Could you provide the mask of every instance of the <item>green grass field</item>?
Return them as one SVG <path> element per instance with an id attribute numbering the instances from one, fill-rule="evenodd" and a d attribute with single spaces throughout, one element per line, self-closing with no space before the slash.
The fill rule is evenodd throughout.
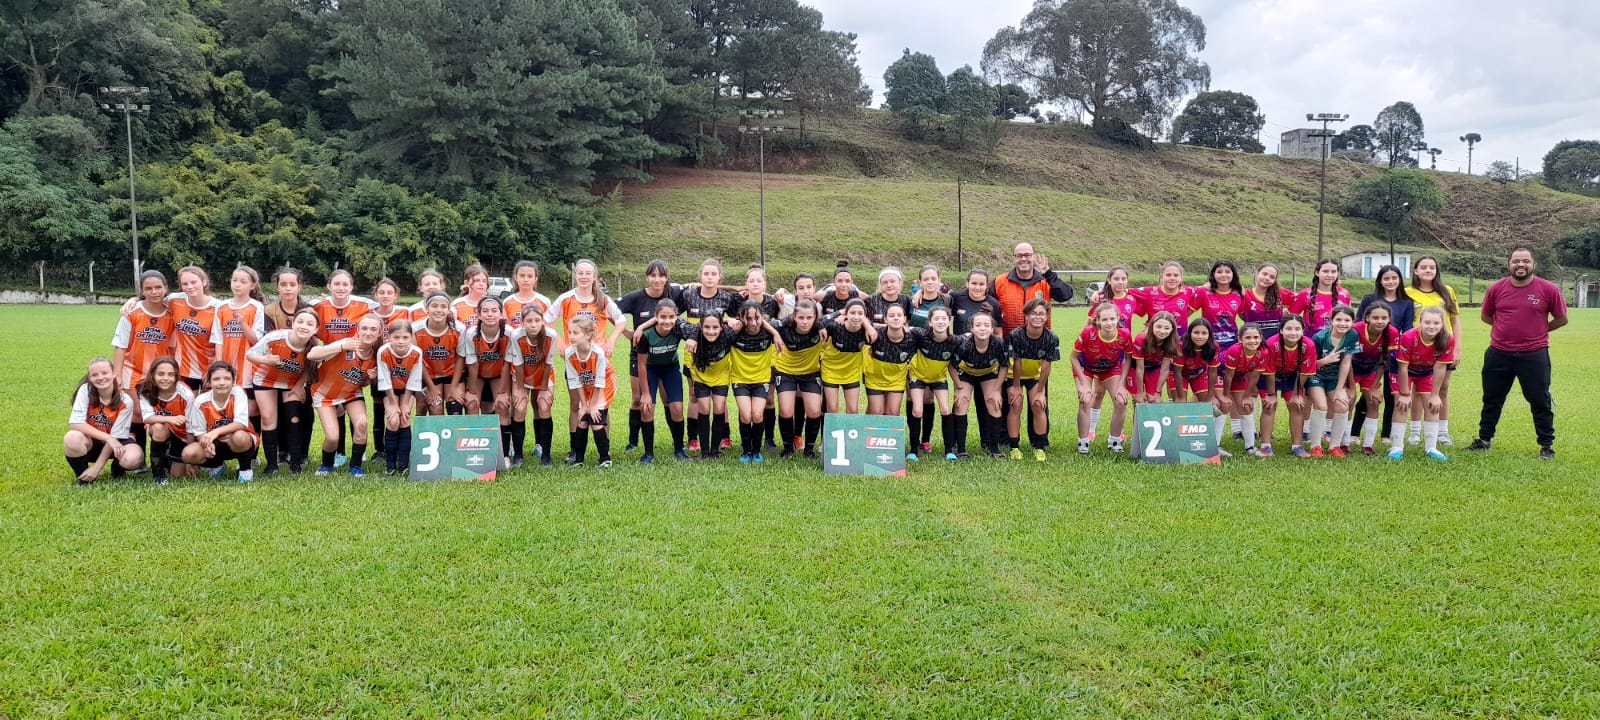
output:
<path id="1" fill-rule="evenodd" d="M 144 477 L 74 488 L 59 452 L 69 394 L 88 357 L 107 349 L 114 309 L 0 307 L 0 324 L 23 330 L 0 350 L 0 438 L 0 716 L 518 716 L 1216 718 L 1263 717 L 1596 717 L 1600 712 L 1600 501 L 1594 474 L 1600 440 L 1583 428 L 1600 398 L 1583 359 L 1600 353 L 1600 315 L 1579 312 L 1555 345 L 1560 460 L 1539 464 L 1525 405 L 1514 395 L 1493 453 L 1473 457 L 1460 450 L 1475 428 L 1481 325 L 1470 322 L 1468 362 L 1455 380 L 1457 449 L 1451 462 L 1233 460 L 1222 466 L 1147 469 L 1099 449 L 1087 460 L 1058 451 L 1051 463 L 921 462 L 905 479 L 834 479 L 803 463 L 620 465 L 606 472 L 521 469 L 495 483 L 415 483 L 378 477 L 277 477 L 250 485 L 193 480 L 158 489 Z M 1072 432 L 1059 422 L 1053 439 L 1064 448 Z"/>

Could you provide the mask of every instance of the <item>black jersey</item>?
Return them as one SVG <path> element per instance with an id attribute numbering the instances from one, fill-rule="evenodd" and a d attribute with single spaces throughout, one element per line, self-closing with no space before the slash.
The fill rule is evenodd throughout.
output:
<path id="1" fill-rule="evenodd" d="M 830 291 L 818 301 L 820 307 L 824 318 L 833 318 L 842 312 L 845 306 L 850 300 L 859 298 L 861 293 L 857 292 L 844 300 L 839 299 L 836 293 Z"/>
<path id="2" fill-rule="evenodd" d="M 964 336 L 957 346 L 955 353 L 958 369 L 961 373 L 977 377 L 984 377 L 994 375 L 1010 361 L 1010 354 L 1003 338 L 997 335 L 990 338 L 987 348 L 979 350 L 975 339 L 970 336 Z"/>
<path id="3" fill-rule="evenodd" d="M 867 343 L 865 325 L 861 330 L 852 332 L 841 323 L 830 319 L 823 325 L 828 334 L 828 339 L 833 348 L 841 353 L 851 354 L 860 352 Z"/>
<path id="4" fill-rule="evenodd" d="M 801 334 L 796 328 L 792 321 L 773 321 L 772 323 L 777 330 L 788 352 L 801 352 L 816 346 L 821 342 L 820 326 L 814 323 L 812 330 L 809 334 Z"/>
<path id="5" fill-rule="evenodd" d="M 1038 338 L 1028 337 L 1026 327 L 1019 327 L 1009 334 L 1007 340 L 1008 349 L 1016 363 L 1016 377 L 1024 381 L 1038 379 L 1042 373 L 1042 363 L 1047 362 L 1055 363 L 1060 360 L 1060 340 L 1049 328 L 1045 328 Z"/>
<path id="6" fill-rule="evenodd" d="M 953 359 L 956 348 L 961 338 L 955 335 L 949 335 L 943 340 L 934 339 L 933 332 L 924 328 L 918 328 L 913 330 L 918 340 L 918 353 L 929 360 L 936 362 L 948 362 Z"/>
<path id="7" fill-rule="evenodd" d="M 912 300 L 907 296 L 902 294 L 892 301 L 887 300 L 880 294 L 868 297 L 865 302 L 867 310 L 868 320 L 874 324 L 881 326 L 886 324 L 887 309 L 891 306 L 897 305 L 901 307 L 909 321 L 912 309 Z"/>
<path id="8" fill-rule="evenodd" d="M 997 336 L 1004 326 L 1000 302 L 992 296 L 987 296 L 981 301 L 973 301 L 968 293 L 962 292 L 950 296 L 949 305 L 952 311 L 952 332 L 959 334 L 970 333 L 972 317 L 982 312 L 990 314 L 994 321 L 994 326 Z"/>
<path id="9" fill-rule="evenodd" d="M 730 318 L 737 310 L 738 298 L 731 292 L 719 290 L 710 298 L 704 297 L 703 288 L 697 291 L 686 288 L 679 293 L 679 305 L 683 308 L 687 319 L 692 323 L 698 324 L 704 317 L 715 315 Z"/>
<path id="10" fill-rule="evenodd" d="M 690 363 L 703 369 L 722 360 L 728 356 L 734 345 L 734 333 L 724 326 L 721 332 L 715 340 L 709 341 L 700 336 L 698 327 L 693 328 L 692 335 L 697 344 L 696 352 L 689 358 Z"/>
<path id="11" fill-rule="evenodd" d="M 630 292 L 617 301 L 618 308 L 627 317 L 632 318 L 633 323 L 632 327 L 636 328 L 654 318 L 657 306 L 662 299 L 671 299 L 678 306 L 678 310 L 681 314 L 686 309 L 681 298 L 682 294 L 676 286 L 668 286 L 661 297 L 654 297 L 650 296 L 647 289 L 641 289 Z"/>
<path id="12" fill-rule="evenodd" d="M 908 327 L 900 341 L 891 340 L 887 330 L 879 332 L 876 339 L 869 344 L 871 357 L 876 360 L 884 363 L 902 364 L 909 363 L 918 349 L 918 338 Z"/>

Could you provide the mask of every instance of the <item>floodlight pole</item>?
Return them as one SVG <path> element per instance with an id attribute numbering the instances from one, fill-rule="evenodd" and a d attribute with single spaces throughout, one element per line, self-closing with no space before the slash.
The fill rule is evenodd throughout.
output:
<path id="1" fill-rule="evenodd" d="M 766 265 L 764 183 L 764 139 L 767 134 L 783 131 L 783 126 L 766 124 L 768 120 L 775 117 L 782 117 L 784 110 L 748 110 L 741 113 L 744 117 L 757 119 L 754 125 L 746 124 L 739 126 L 739 133 L 755 133 L 758 137 L 759 174 L 758 178 L 759 200 L 759 243 L 760 263 L 764 269 Z"/>
<path id="2" fill-rule="evenodd" d="M 151 108 L 147 101 L 149 92 L 149 87 L 116 86 L 99 88 L 100 93 L 110 102 L 103 102 L 100 106 L 103 111 L 120 111 L 124 116 L 127 147 L 132 255 L 134 290 L 137 295 L 140 287 L 141 264 L 140 260 L 135 181 L 135 163 L 131 131 L 131 115 L 136 113 L 141 114 L 148 114 Z"/>
<path id="3" fill-rule="evenodd" d="M 1321 164 L 1319 196 L 1318 233 L 1317 251 L 1315 261 L 1320 262 L 1323 254 L 1325 227 L 1326 170 L 1328 157 L 1328 138 L 1332 136 L 1328 129 L 1329 122 L 1343 122 L 1349 118 L 1348 114 L 1330 113 L 1310 114 L 1306 115 L 1308 121 L 1322 123 L 1322 130 L 1314 134 L 1321 140 L 1320 150 Z"/>

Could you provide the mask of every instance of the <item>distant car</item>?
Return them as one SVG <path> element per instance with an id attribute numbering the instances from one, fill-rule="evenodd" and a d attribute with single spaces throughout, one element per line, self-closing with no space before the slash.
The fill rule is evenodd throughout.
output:
<path id="1" fill-rule="evenodd" d="M 490 277 L 488 287 L 487 294 L 492 297 L 503 298 L 509 296 L 514 290 L 514 286 L 510 278 L 502 277 Z"/>

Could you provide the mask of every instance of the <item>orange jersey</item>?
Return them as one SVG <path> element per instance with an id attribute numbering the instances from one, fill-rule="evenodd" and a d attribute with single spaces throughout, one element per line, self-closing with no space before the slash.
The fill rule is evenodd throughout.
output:
<path id="1" fill-rule="evenodd" d="M 139 400 L 142 418 L 159 417 L 168 417 L 187 418 L 188 408 L 193 402 L 194 395 L 188 386 L 182 383 L 177 383 L 172 397 L 164 400 L 159 398 L 153 402 L 141 396 Z M 180 439 L 187 439 L 187 423 L 178 425 L 169 425 L 173 433 Z"/>
<path id="2" fill-rule="evenodd" d="M 112 342 L 113 347 L 124 351 L 123 367 L 118 369 L 121 375 L 120 381 L 123 387 L 134 387 L 143 377 L 152 361 L 158 357 L 173 354 L 176 342 L 176 321 L 173 311 L 167 310 L 153 316 L 140 304 L 119 321 Z"/>
<path id="3" fill-rule="evenodd" d="M 75 397 L 72 411 L 69 417 L 69 425 L 88 424 L 114 438 L 123 439 L 130 438 L 133 413 L 132 400 L 126 393 L 122 393 L 120 407 L 114 407 L 102 401 L 98 392 L 86 382 L 79 387 Z"/>
<path id="4" fill-rule="evenodd" d="M 546 313 L 546 324 L 555 328 L 559 328 L 564 335 L 568 333 L 572 321 L 579 317 L 586 316 L 593 318 L 596 324 L 596 335 L 594 339 L 597 345 L 603 345 L 612 325 L 625 322 L 625 318 L 615 302 L 604 296 L 597 293 L 589 303 L 579 300 L 574 291 L 568 291 L 557 298 Z M 610 348 L 604 348 L 609 355 Z"/>
<path id="5" fill-rule="evenodd" d="M 254 369 L 245 357 L 254 343 L 249 339 L 252 333 L 257 340 L 265 335 L 265 309 L 259 301 L 251 300 L 242 307 L 235 307 L 229 302 L 222 303 L 216 310 L 221 342 L 217 357 L 233 365 L 242 385 L 250 388 L 254 373 Z"/>
<path id="6" fill-rule="evenodd" d="M 218 358 L 218 351 L 222 338 L 217 322 L 217 309 L 223 303 L 215 299 L 203 306 L 194 306 L 184 295 L 168 300 L 169 313 L 174 317 L 176 333 L 176 354 L 180 374 L 187 378 L 203 378 L 209 365 Z"/>
<path id="7" fill-rule="evenodd" d="M 531 306 L 542 315 L 546 314 L 550 309 L 551 301 L 542 294 L 534 293 L 532 300 L 522 300 L 515 294 L 507 296 L 503 301 L 506 318 L 510 328 L 515 329 L 521 327 L 522 313 L 524 308 Z"/>
<path id="8" fill-rule="evenodd" d="M 466 297 L 456 298 L 452 305 L 452 309 L 457 321 L 467 328 L 476 327 L 478 323 L 476 315 L 477 313 L 477 304 Z"/>
<path id="9" fill-rule="evenodd" d="M 297 349 L 290 344 L 291 330 L 276 330 L 265 335 L 250 349 L 250 354 L 276 356 L 280 361 L 280 366 L 276 368 L 264 365 L 256 366 L 253 381 L 255 387 L 260 388 L 290 389 L 296 386 L 304 377 L 309 363 L 305 355 L 316 344 L 309 340 L 305 347 Z"/>
<path id="10" fill-rule="evenodd" d="M 526 329 L 518 329 L 512 333 L 512 341 L 509 358 L 513 365 L 520 368 L 519 375 L 525 387 L 541 390 L 548 390 L 552 387 L 558 344 L 558 340 L 550 327 L 544 327 L 543 342 L 535 344 L 533 337 L 528 337 Z"/>
<path id="11" fill-rule="evenodd" d="M 371 314 L 379 318 L 382 322 L 382 329 L 379 344 L 380 347 L 388 342 L 390 333 L 390 323 L 397 319 L 403 318 L 412 323 L 409 310 L 396 306 L 392 306 L 387 314 L 381 312 L 375 307 L 371 310 Z"/>
<path id="12" fill-rule="evenodd" d="M 319 318 L 318 339 L 325 344 L 332 343 L 347 337 L 353 336 L 358 322 L 373 309 L 369 300 L 351 295 L 343 307 L 337 307 L 331 299 L 320 301 L 312 306 Z"/>
<path id="13" fill-rule="evenodd" d="M 316 374 L 316 380 L 312 390 L 313 402 L 319 407 L 359 400 L 365 387 L 371 384 L 377 373 L 376 358 L 370 354 L 364 355 L 356 350 L 348 350 L 321 361 Z"/>
<path id="14" fill-rule="evenodd" d="M 460 345 L 458 353 L 465 359 L 465 365 L 477 366 L 479 378 L 488 380 L 497 379 L 504 373 L 510 343 L 508 334 L 503 331 L 492 341 L 482 338 L 482 325 L 467 330 L 466 335 Z"/>
<path id="15" fill-rule="evenodd" d="M 615 391 L 614 375 L 610 371 L 610 365 L 604 354 L 593 346 L 587 357 L 583 357 L 576 346 L 569 346 L 565 352 L 565 369 L 569 390 L 578 390 L 585 401 L 592 404 L 602 397 L 604 406 L 609 406 L 614 397 Z"/>
<path id="16" fill-rule="evenodd" d="M 408 307 L 407 311 L 413 324 L 426 321 L 429 317 L 425 307 L 425 299 Z M 453 306 L 450 313 L 446 318 L 452 322 L 457 322 Z"/>
<path id="17" fill-rule="evenodd" d="M 250 423 L 248 413 L 248 399 L 242 387 L 235 386 L 231 390 L 225 402 L 217 403 L 214 392 L 206 391 L 200 394 L 190 406 L 188 416 L 188 434 L 195 437 L 210 431 L 235 423 L 243 424 L 242 432 L 255 436 L 256 434 Z"/>
<path id="18" fill-rule="evenodd" d="M 452 323 L 446 330 L 437 335 L 428 329 L 426 321 L 413 324 L 416 346 L 422 350 L 424 372 L 432 378 L 449 377 L 454 376 L 461 336 L 460 328 Z"/>
<path id="19" fill-rule="evenodd" d="M 398 389 L 415 392 L 420 392 L 424 389 L 422 381 L 422 360 L 423 354 L 417 347 L 412 347 L 407 355 L 401 356 L 397 355 L 391 346 L 386 344 L 380 348 L 377 357 L 377 374 L 378 390 L 383 391 Z"/>

